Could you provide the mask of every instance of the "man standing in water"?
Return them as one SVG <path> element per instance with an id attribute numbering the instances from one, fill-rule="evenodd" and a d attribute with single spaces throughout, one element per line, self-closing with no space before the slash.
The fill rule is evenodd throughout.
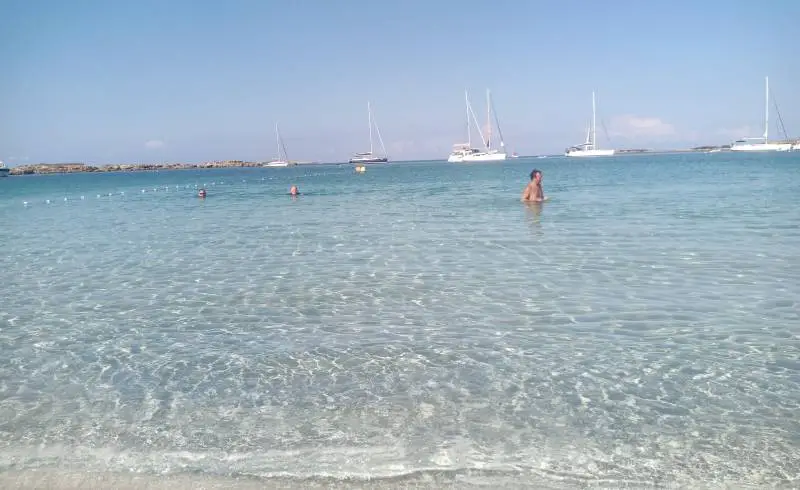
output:
<path id="1" fill-rule="evenodd" d="M 523 192 L 521 199 L 524 202 L 542 202 L 546 200 L 544 195 L 541 180 L 542 182 L 542 172 L 535 168 L 530 175 L 531 180 L 526 187 Z"/>

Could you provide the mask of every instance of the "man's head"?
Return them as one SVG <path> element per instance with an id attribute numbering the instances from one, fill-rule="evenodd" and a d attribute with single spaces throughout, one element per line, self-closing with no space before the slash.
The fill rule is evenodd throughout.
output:
<path id="1" fill-rule="evenodd" d="M 539 169 L 534 169 L 530 174 L 530 179 L 535 182 L 537 183 L 541 181 L 542 177 L 542 173 Z"/>

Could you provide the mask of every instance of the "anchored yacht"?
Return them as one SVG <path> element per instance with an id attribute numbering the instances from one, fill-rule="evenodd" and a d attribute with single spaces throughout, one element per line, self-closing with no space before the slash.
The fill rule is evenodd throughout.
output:
<path id="1" fill-rule="evenodd" d="M 738 140 L 731 144 L 730 151 L 789 151 L 793 149 L 793 144 L 786 142 L 769 142 L 768 136 L 769 134 L 769 104 L 770 100 L 769 81 L 768 77 L 765 77 L 765 123 L 763 136 L 759 137 L 743 138 Z"/>
<path id="2" fill-rule="evenodd" d="M 492 111 L 491 94 L 487 89 L 487 114 L 486 133 L 485 138 L 470 103 L 468 94 L 465 90 L 466 112 L 466 121 L 468 142 L 453 145 L 453 148 L 447 162 L 456 163 L 485 162 L 505 161 L 507 157 L 505 151 L 503 138 L 500 129 L 496 114 Z M 473 121 L 483 143 L 485 141 L 484 148 L 474 148 L 472 144 L 471 133 L 471 124 Z M 492 148 L 492 125 L 491 123 L 493 114 L 498 126 L 499 148 Z"/>
<path id="3" fill-rule="evenodd" d="M 599 149 L 596 140 L 596 106 L 595 93 L 593 90 L 592 95 L 592 119 L 588 128 L 585 143 L 573 146 L 565 150 L 565 156 L 572 157 L 586 157 L 613 156 L 616 150 L 610 149 Z"/>
<path id="4" fill-rule="evenodd" d="M 370 103 L 368 101 L 368 116 L 369 132 L 370 150 L 367 152 L 362 152 L 356 153 L 350 158 L 349 163 L 363 164 L 370 163 L 384 163 L 388 162 L 388 157 L 382 137 L 378 126 L 373 117 Z M 383 155 L 376 155 L 373 151 L 373 126 L 378 137 L 379 142 L 383 151 Z"/>

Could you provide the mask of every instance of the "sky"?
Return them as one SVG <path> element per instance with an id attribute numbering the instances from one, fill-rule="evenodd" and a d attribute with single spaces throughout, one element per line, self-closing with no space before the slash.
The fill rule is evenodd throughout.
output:
<path id="1" fill-rule="evenodd" d="M 740 137 L 762 135 L 764 122 L 764 76 L 770 76 L 770 86 L 789 136 L 800 136 L 800 2 L 785 0 L 756 2 L 709 0 L 512 1 L 326 0 L 134 0 L 0 0 L 0 159 L 10 166 L 40 162 L 130 163 L 145 162 L 197 162 L 230 159 L 262 161 L 278 156 L 274 126 L 277 122 L 291 160 L 331 162 L 346 161 L 352 153 L 369 150 L 368 101 L 392 160 L 445 159 L 453 144 L 467 141 L 463 91 L 468 90 L 478 121 L 486 123 L 486 89 L 490 89 L 507 150 L 524 155 L 561 153 L 566 146 L 583 142 L 591 115 L 591 92 L 596 91 L 600 147 L 661 149 L 728 143 Z M 775 116 L 769 132 L 778 136 Z"/>

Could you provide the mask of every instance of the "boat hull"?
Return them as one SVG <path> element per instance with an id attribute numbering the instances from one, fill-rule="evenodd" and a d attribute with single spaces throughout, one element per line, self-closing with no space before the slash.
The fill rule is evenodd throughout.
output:
<path id="1" fill-rule="evenodd" d="M 371 157 L 369 158 L 351 158 L 348 163 L 355 164 L 361 164 L 382 163 L 387 163 L 389 158 L 383 157 Z"/>
<path id="2" fill-rule="evenodd" d="M 789 151 L 793 149 L 793 145 L 789 143 L 755 143 L 751 144 L 732 145 L 729 151 L 752 152 L 775 151 Z"/>
<path id="3" fill-rule="evenodd" d="M 565 156 L 570 157 L 593 157 L 612 156 L 616 153 L 614 149 L 592 149 L 590 150 L 574 150 L 565 152 Z"/>
<path id="4" fill-rule="evenodd" d="M 468 163 L 491 162 L 503 161 L 507 159 L 507 155 L 504 153 L 479 153 L 475 154 L 461 155 L 452 154 L 449 156 L 447 161 L 450 163 Z"/>
<path id="5" fill-rule="evenodd" d="M 452 163 L 459 163 L 463 162 L 463 156 L 461 155 L 452 155 L 452 154 L 448 156 L 447 162 Z"/>
<path id="6" fill-rule="evenodd" d="M 10 173 L 10 169 L 8 168 L 0 168 L 0 178 L 5 177 L 7 177 Z"/>

